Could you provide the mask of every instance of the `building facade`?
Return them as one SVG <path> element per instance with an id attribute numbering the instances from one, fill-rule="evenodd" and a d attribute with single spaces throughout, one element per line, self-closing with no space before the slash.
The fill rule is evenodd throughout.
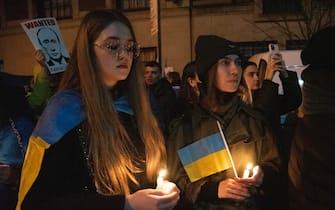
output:
<path id="1" fill-rule="evenodd" d="M 159 33 L 151 35 L 152 24 L 151 26 L 150 0 L 29 0 L 0 0 L 0 59 L 3 63 L 3 71 L 20 75 L 31 75 L 34 62 L 34 48 L 20 25 L 21 22 L 38 17 L 55 17 L 57 21 L 67 48 L 71 50 L 81 18 L 90 10 L 105 8 L 123 10 L 132 22 L 139 43 L 141 47 L 141 61 L 155 60 L 160 61 L 163 67 L 181 72 L 185 64 L 195 58 L 194 45 L 198 35 L 214 34 L 236 42 L 240 45 L 243 53 L 246 57 L 256 53 L 266 51 L 269 42 L 278 42 L 281 49 L 295 49 L 300 48 L 309 35 L 303 34 L 306 29 L 306 24 L 302 24 L 305 20 L 302 14 L 304 10 L 300 0 L 295 1 L 291 0 L 158 0 L 158 25 Z M 330 8 L 334 8 L 333 4 Z"/>

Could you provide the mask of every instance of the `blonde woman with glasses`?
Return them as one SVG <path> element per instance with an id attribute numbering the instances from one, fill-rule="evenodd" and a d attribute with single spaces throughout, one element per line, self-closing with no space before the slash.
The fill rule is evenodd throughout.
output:
<path id="1" fill-rule="evenodd" d="M 175 184 L 167 181 L 163 181 L 163 187 L 156 188 L 156 181 L 159 170 L 166 167 L 166 152 L 163 138 L 156 120 L 151 111 L 143 79 L 143 71 L 138 65 L 139 48 L 130 22 L 123 14 L 112 10 L 100 10 L 91 12 L 85 16 L 80 26 L 68 66 L 65 72 L 56 95 L 52 97 L 41 117 L 32 135 L 22 172 L 17 210 L 22 209 L 78 209 L 82 210 L 89 209 L 172 209 L 176 204 L 179 198 L 179 191 Z"/>

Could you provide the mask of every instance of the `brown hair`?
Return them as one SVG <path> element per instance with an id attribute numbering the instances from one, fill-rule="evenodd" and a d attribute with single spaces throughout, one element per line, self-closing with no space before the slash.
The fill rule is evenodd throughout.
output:
<path id="1" fill-rule="evenodd" d="M 183 71 L 181 82 L 180 93 L 180 101 L 181 99 L 182 103 L 193 104 L 198 104 L 199 102 L 199 97 L 195 91 L 194 88 L 189 85 L 188 80 L 189 78 L 194 79 L 195 79 L 197 75 L 196 70 L 196 66 L 194 61 L 187 63 L 184 68 Z"/>
<path id="2" fill-rule="evenodd" d="M 221 91 L 217 89 L 215 85 L 215 81 L 217 74 L 218 63 L 216 63 L 207 71 L 209 72 L 205 75 L 205 79 L 206 80 L 202 81 L 205 95 L 204 93 L 201 98 L 201 103 L 203 107 L 212 112 L 214 112 L 218 110 L 219 106 L 222 102 L 222 97 L 219 97 L 221 93 Z M 248 92 L 246 92 L 242 91 L 241 84 L 240 84 L 239 88 L 235 94 L 236 94 L 241 97 L 241 100 L 246 104 L 248 104 L 246 100 L 243 100 L 248 97 L 249 97 Z M 242 82 L 242 77 L 241 80 Z"/>

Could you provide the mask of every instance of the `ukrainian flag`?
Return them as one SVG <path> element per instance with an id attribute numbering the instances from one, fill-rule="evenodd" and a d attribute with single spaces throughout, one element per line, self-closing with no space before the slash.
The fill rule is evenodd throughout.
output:
<path id="1" fill-rule="evenodd" d="M 21 174 L 20 187 L 18 195 L 18 200 L 16 210 L 20 210 L 23 200 L 35 181 L 40 171 L 46 149 L 56 143 L 67 133 L 72 129 L 80 124 L 86 117 L 80 94 L 74 90 L 65 90 L 58 93 L 51 98 L 46 108 L 39 119 L 30 138 Z M 114 100 L 114 106 L 118 112 L 124 112 L 132 115 L 133 112 L 128 102 L 127 95 Z"/>
<path id="2" fill-rule="evenodd" d="M 73 90 L 67 90 L 59 93 L 50 99 L 47 107 L 39 119 L 30 138 L 21 174 L 20 187 L 18 195 L 18 200 L 16 210 L 20 210 L 22 202 L 31 187 L 39 174 L 45 151 L 47 149 L 52 145 L 59 141 L 63 136 L 86 118 L 79 93 Z"/>
<path id="3" fill-rule="evenodd" d="M 178 150 L 178 155 L 191 182 L 196 181 L 200 179 L 232 167 L 232 164 L 230 160 L 229 155 L 222 138 L 220 132 L 213 134 L 205 137 L 183 148 Z"/>

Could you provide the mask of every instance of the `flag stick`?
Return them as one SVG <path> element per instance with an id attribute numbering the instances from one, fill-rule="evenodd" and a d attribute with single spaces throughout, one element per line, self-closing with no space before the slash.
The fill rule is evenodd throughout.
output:
<path id="1" fill-rule="evenodd" d="M 221 136 L 224 143 L 229 157 L 231 162 L 234 174 L 237 179 L 238 177 L 238 176 L 235 166 L 233 159 L 231 155 L 230 150 L 227 143 L 222 130 L 221 126 L 219 121 L 217 119 L 217 123 Z"/>

